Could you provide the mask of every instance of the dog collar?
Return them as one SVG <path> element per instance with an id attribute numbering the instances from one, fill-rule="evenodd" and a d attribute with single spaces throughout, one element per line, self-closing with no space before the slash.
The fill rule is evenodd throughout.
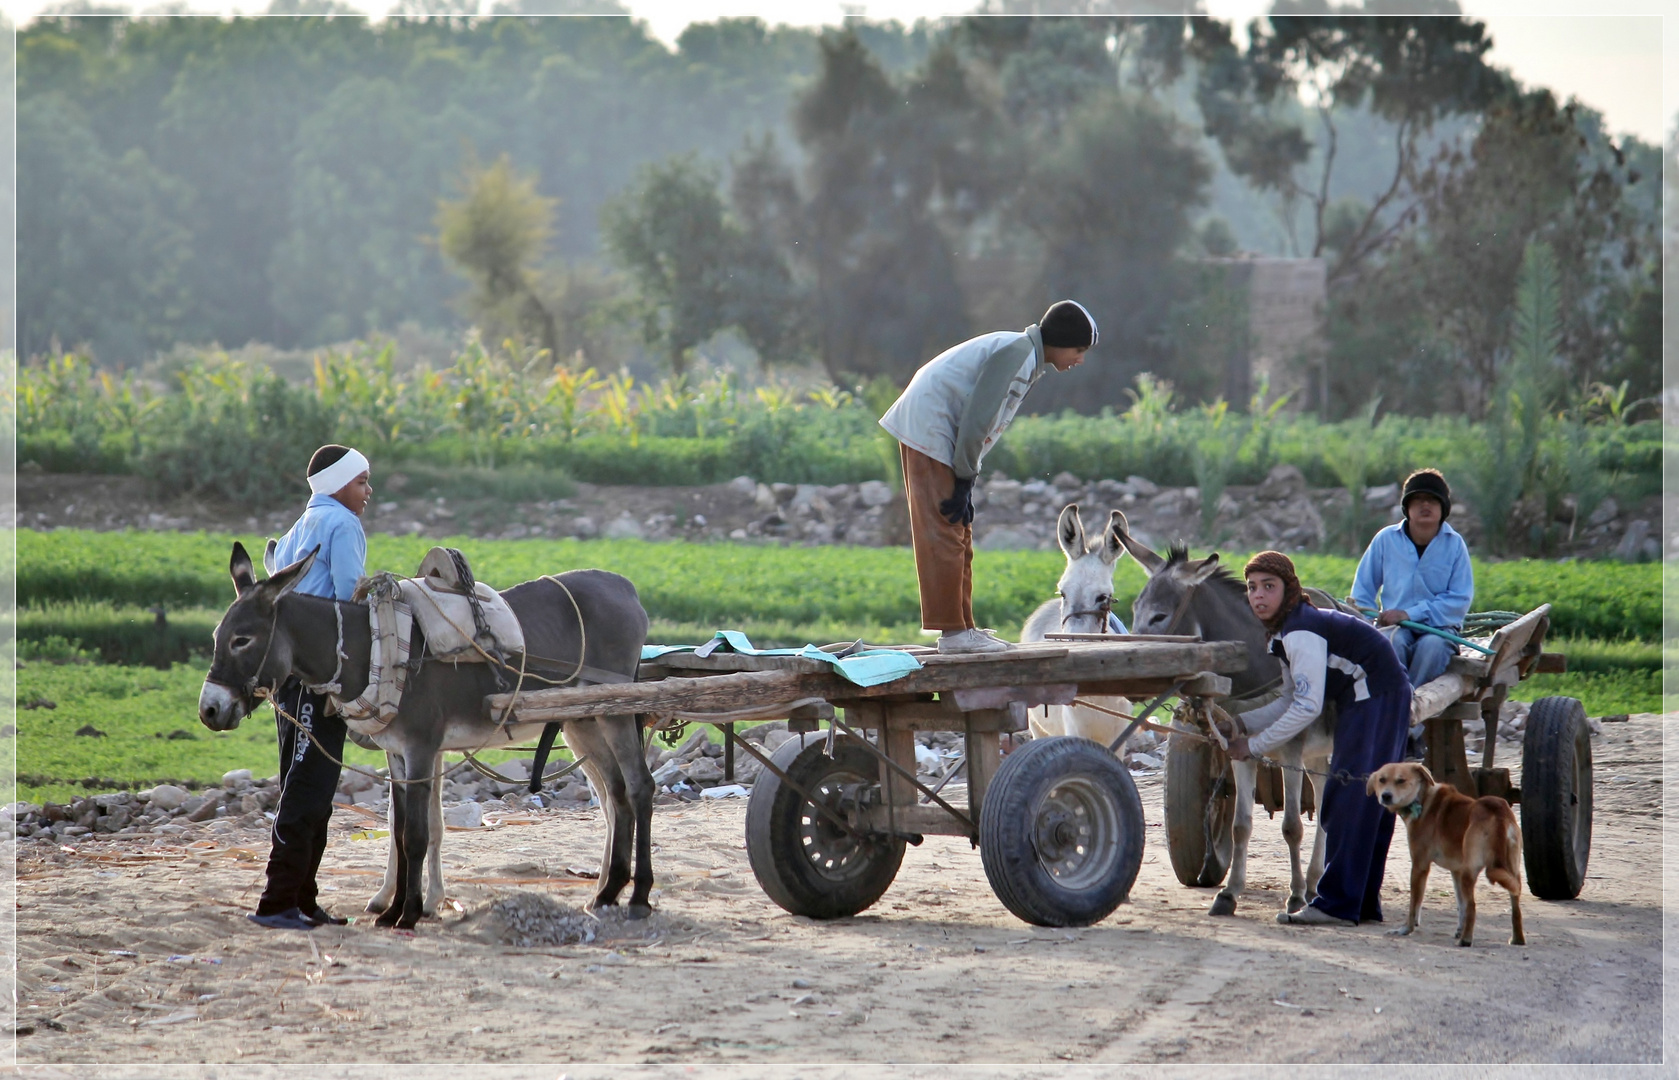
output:
<path id="1" fill-rule="evenodd" d="M 1412 820 L 1420 819 L 1424 811 L 1424 804 L 1420 799 L 1410 804 L 1404 808 L 1404 813 L 1409 816 Z"/>

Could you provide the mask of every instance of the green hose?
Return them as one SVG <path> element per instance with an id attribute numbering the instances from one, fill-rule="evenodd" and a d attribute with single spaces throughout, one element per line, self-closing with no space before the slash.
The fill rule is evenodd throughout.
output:
<path id="1" fill-rule="evenodd" d="M 1396 625 L 1417 632 L 1422 632 L 1441 637 L 1455 644 L 1468 647 L 1489 656 L 1495 655 L 1495 650 L 1491 649 L 1447 631 L 1411 620 L 1403 620 Z M 1377 612 L 1360 609 L 1366 616 L 1373 618 L 1377 616 Z"/>

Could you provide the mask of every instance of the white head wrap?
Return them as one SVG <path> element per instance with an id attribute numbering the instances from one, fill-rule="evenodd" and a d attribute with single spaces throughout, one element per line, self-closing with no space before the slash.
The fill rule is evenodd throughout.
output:
<path id="1" fill-rule="evenodd" d="M 370 471 L 370 465 L 366 457 L 352 447 L 345 455 L 331 465 L 307 478 L 313 494 L 334 494 L 364 472 Z"/>

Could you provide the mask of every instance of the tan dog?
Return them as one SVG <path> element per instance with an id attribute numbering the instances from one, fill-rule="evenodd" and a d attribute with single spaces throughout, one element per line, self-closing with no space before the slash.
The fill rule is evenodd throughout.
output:
<path id="1" fill-rule="evenodd" d="M 1400 937 L 1416 931 L 1425 888 L 1432 864 L 1437 863 L 1452 873 L 1458 902 L 1459 919 L 1455 939 L 1461 946 L 1470 947 L 1476 918 L 1475 891 L 1478 876 L 1484 869 L 1489 881 L 1509 891 L 1512 903 L 1512 945 L 1525 945 L 1519 899 L 1521 888 L 1521 837 L 1517 819 L 1508 802 L 1495 797 L 1470 798 L 1449 785 L 1437 784 L 1427 769 L 1418 763 L 1401 762 L 1385 765 L 1369 778 L 1367 792 L 1406 822 L 1412 863 L 1410 907 L 1406 927 L 1389 932 Z"/>

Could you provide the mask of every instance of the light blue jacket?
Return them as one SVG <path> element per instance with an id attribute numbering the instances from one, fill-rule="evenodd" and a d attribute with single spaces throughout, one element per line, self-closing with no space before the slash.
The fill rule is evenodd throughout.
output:
<path id="1" fill-rule="evenodd" d="M 1445 521 L 1435 539 L 1429 543 L 1420 559 L 1403 521 L 1379 530 L 1363 555 L 1357 568 L 1352 594 L 1354 602 L 1364 610 L 1406 610 L 1411 620 L 1442 629 L 1461 626 L 1474 596 L 1474 579 L 1466 541 Z"/>
<path id="2" fill-rule="evenodd" d="M 365 572 L 366 540 L 360 519 L 330 494 L 316 494 L 311 497 L 302 516 L 279 542 L 274 555 L 276 568 L 283 568 L 303 558 L 318 544 L 320 551 L 314 563 L 295 588 L 298 593 L 347 600 L 351 598 L 358 580 Z"/>

